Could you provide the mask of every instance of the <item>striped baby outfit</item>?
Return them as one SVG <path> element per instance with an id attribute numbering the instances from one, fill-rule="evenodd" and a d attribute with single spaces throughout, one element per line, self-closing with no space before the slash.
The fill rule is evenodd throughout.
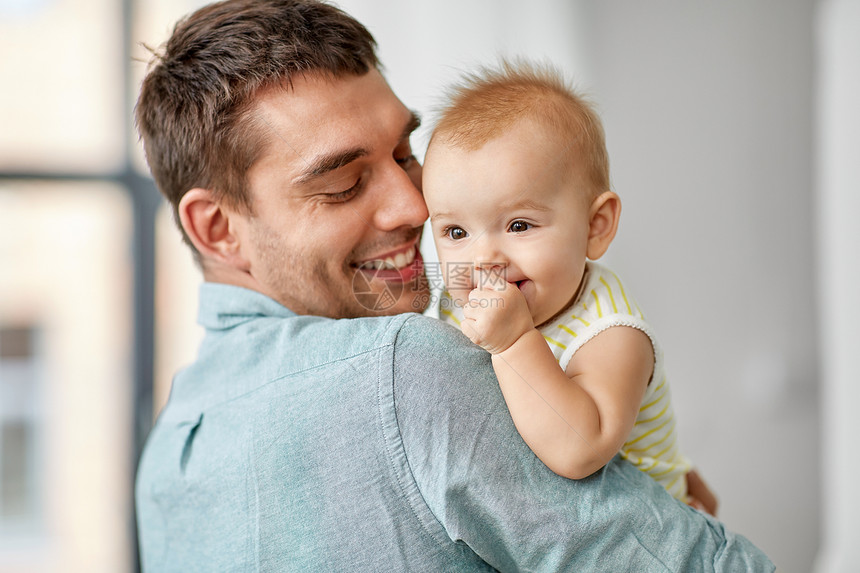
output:
<path id="1" fill-rule="evenodd" d="M 633 430 L 621 450 L 621 455 L 666 488 L 669 493 L 681 501 L 686 499 L 686 474 L 691 468 L 691 464 L 680 452 L 677 441 L 676 423 L 665 373 L 662 351 L 650 326 L 646 323 L 641 310 L 614 273 L 601 265 L 588 261 L 579 294 L 574 302 L 557 317 L 540 329 L 563 371 L 577 350 L 589 340 L 608 328 L 616 326 L 626 326 L 639 329 L 651 339 L 655 355 L 654 372 L 643 399 Z M 458 325 L 463 311 L 456 309 L 449 298 L 442 301 L 440 316 L 443 320 Z"/>
<path id="2" fill-rule="evenodd" d="M 655 352 L 654 372 L 643 399 L 633 430 L 621 450 L 622 456 L 660 483 L 676 498 L 684 500 L 686 496 L 686 474 L 691 468 L 690 462 L 680 453 L 677 441 L 676 422 L 665 372 L 662 352 L 651 327 L 646 323 L 642 312 L 616 275 L 605 267 L 589 261 L 577 299 L 560 316 L 540 329 L 563 370 L 575 352 L 589 340 L 604 330 L 614 326 L 627 326 L 639 329 L 650 338 Z"/>

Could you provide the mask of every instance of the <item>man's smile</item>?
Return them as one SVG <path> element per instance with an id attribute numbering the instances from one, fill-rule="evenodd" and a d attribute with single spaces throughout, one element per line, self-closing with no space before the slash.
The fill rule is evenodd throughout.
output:
<path id="1" fill-rule="evenodd" d="M 374 269 L 397 270 L 402 269 L 413 262 L 417 253 L 417 245 L 414 244 L 407 249 L 381 255 L 358 264 L 358 267 L 362 269 Z"/>
<path id="2" fill-rule="evenodd" d="M 357 270 L 368 275 L 372 278 L 376 278 L 387 281 L 410 282 L 423 275 L 424 269 L 422 256 L 418 250 L 417 238 L 409 246 L 376 255 L 367 259 L 353 264 Z"/>

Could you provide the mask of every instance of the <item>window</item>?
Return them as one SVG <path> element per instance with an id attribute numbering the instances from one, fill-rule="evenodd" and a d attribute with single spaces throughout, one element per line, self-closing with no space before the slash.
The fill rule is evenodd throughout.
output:
<path id="1" fill-rule="evenodd" d="M 38 398 L 39 390 L 39 366 L 40 358 L 37 351 L 37 329 L 32 325 L 10 326 L 0 325 L 0 527 L 13 524 L 26 528 L 38 527 L 41 523 L 40 507 L 41 501 L 41 489 L 38 483 L 38 467 L 42 453 L 38 438 L 41 413 L 41 405 Z"/>
<path id="2" fill-rule="evenodd" d="M 133 547 L 129 533 L 132 487 L 132 347 L 131 201 L 118 185 L 97 181 L 4 181 L 0 185 L 0 334 L 0 571 L 32 572 L 53 571 L 124 571 L 133 563 Z"/>

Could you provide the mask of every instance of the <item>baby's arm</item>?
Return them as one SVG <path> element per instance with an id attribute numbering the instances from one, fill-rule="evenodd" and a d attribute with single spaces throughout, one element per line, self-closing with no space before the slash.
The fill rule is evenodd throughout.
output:
<path id="1" fill-rule="evenodd" d="M 463 331 L 476 343 L 493 354 L 493 365 L 503 394 L 519 433 L 536 455 L 555 473 L 573 479 L 584 478 L 601 468 L 618 452 L 632 429 L 654 365 L 653 347 L 647 335 L 636 329 L 622 326 L 609 328 L 593 338 L 579 349 L 563 373 L 542 335 L 534 326 L 522 293 L 513 284 L 502 290 L 476 289 L 469 296 L 470 303 L 464 307 Z"/>

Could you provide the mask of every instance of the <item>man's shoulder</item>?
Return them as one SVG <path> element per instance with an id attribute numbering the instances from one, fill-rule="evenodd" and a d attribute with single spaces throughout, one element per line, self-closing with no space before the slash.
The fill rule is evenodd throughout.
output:
<path id="1" fill-rule="evenodd" d="M 397 340 L 399 344 L 429 344 L 448 351 L 469 349 L 474 346 L 457 328 L 436 318 L 411 313 L 397 316 L 402 320 L 398 323 Z"/>
<path id="2" fill-rule="evenodd" d="M 458 328 L 434 318 L 418 315 L 409 315 L 397 328 L 394 348 L 395 352 L 394 358 L 396 363 L 425 364 L 429 370 L 427 374 L 433 375 L 442 372 L 453 374 L 459 371 L 461 376 L 479 371 L 484 372 L 492 372 L 490 356 L 487 352 L 472 343 Z"/>
<path id="3" fill-rule="evenodd" d="M 337 354 L 349 354 L 365 352 L 387 346 L 393 346 L 395 350 L 405 348 L 420 348 L 422 352 L 441 353 L 451 353 L 474 350 L 474 345 L 457 329 L 437 319 L 414 313 L 405 313 L 391 316 L 345 319 L 330 319 L 319 317 L 295 317 L 287 322 L 278 324 L 275 328 L 281 331 L 281 335 L 290 339 L 295 344 L 298 340 L 322 342 L 335 350 Z"/>
<path id="4" fill-rule="evenodd" d="M 477 418 L 490 415 L 509 416 L 499 389 L 489 353 L 474 344 L 457 329 L 436 319 L 425 317 L 409 317 L 398 331 L 392 354 L 393 396 L 400 421 L 404 424 L 406 433 L 417 428 L 433 428 L 440 419 L 457 419 L 464 428 L 474 422 L 478 425 L 484 423 Z M 481 410 L 482 416 L 477 417 L 472 414 Z M 420 442 L 423 436 L 412 436 Z"/>
<path id="5" fill-rule="evenodd" d="M 405 313 L 391 316 L 333 320 L 317 317 L 297 317 L 288 325 L 281 326 L 289 337 L 316 340 L 324 340 L 330 345 L 337 347 L 339 352 L 361 352 L 392 345 L 398 358 L 404 358 L 404 352 L 424 356 L 448 357 L 460 355 L 471 357 L 485 357 L 486 353 L 472 343 L 457 328 L 438 319 L 415 313 Z"/>

